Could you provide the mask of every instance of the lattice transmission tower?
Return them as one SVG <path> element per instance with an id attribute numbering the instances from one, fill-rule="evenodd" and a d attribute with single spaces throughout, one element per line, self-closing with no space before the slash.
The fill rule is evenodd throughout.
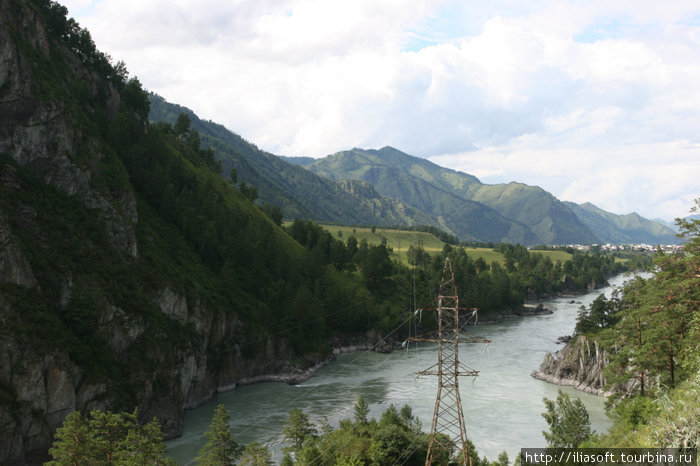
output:
<path id="1" fill-rule="evenodd" d="M 411 341 L 437 342 L 438 363 L 418 373 L 422 375 L 436 375 L 438 379 L 438 386 L 425 466 L 433 465 L 433 459 L 442 452 L 449 452 L 455 447 L 462 452 L 462 465 L 470 464 L 466 430 L 458 382 L 459 376 L 477 376 L 479 372 L 459 363 L 458 353 L 460 338 L 460 310 L 470 311 L 469 318 L 476 318 L 476 309 L 460 308 L 458 296 L 450 259 L 446 258 L 436 307 L 438 323 L 437 335 L 433 338 L 425 337 L 414 337 Z M 462 341 L 473 342 L 490 342 L 484 339 L 470 338 Z"/>

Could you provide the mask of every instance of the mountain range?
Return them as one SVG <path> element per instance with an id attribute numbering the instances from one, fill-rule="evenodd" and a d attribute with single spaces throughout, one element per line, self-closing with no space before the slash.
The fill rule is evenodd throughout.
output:
<path id="1" fill-rule="evenodd" d="M 266 152 L 219 124 L 201 119 L 190 109 L 166 101 L 161 97 L 151 93 L 150 120 L 174 123 L 180 113 L 186 113 L 201 136 L 203 144 L 214 149 L 225 176 L 235 168 L 238 179 L 257 187 L 260 202 L 279 206 L 285 218 L 309 218 L 317 221 L 356 225 L 394 226 L 430 225 L 457 236 L 464 241 L 505 242 L 529 245 L 542 244 L 589 244 L 598 243 L 631 244 L 639 243 L 670 244 L 679 242 L 674 231 L 660 222 L 646 219 L 637 214 L 615 215 L 589 203 L 579 204 L 561 201 L 540 187 L 513 182 L 506 184 L 485 184 L 474 176 L 437 165 L 425 159 L 407 154 L 389 146 L 378 150 L 354 148 L 319 159 L 308 157 L 283 157 Z"/>

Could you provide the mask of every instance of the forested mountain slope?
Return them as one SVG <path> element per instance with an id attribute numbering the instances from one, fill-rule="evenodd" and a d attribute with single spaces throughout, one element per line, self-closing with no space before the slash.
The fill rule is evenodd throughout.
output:
<path id="1" fill-rule="evenodd" d="M 425 212 L 429 212 L 441 218 L 444 225 L 464 240 L 475 240 L 529 244 L 536 243 L 537 239 L 525 225 L 507 218 L 483 204 L 469 200 L 458 194 L 459 189 L 465 190 L 475 183 L 480 184 L 477 179 L 469 175 L 440 167 L 427 160 L 408 156 L 392 148 L 387 147 L 379 151 L 355 149 L 338 153 L 310 164 L 308 168 L 322 176 L 335 180 L 350 179 L 365 181 L 375 187 L 384 196 L 400 200 Z"/>

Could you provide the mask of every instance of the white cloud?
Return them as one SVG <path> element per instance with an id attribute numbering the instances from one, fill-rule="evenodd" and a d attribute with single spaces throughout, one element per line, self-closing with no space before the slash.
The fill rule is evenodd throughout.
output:
<path id="1" fill-rule="evenodd" d="M 66 3 L 82 25 L 89 28 L 99 48 L 127 63 L 127 67 L 150 89 L 238 132 L 262 148 L 278 154 L 320 156 L 351 147 L 396 146 L 409 153 L 429 158 L 495 182 L 515 180 L 538 185 L 567 200 L 590 201 L 620 213 L 636 210 L 647 216 L 672 217 L 700 193 L 700 184 L 688 174 L 698 171 L 700 111 L 700 9 L 695 1 L 678 0 L 670 4 L 648 1 L 504 1 L 360 0 L 347 1 L 279 0 L 205 0 L 194 4 L 183 0 L 70 0 Z"/>

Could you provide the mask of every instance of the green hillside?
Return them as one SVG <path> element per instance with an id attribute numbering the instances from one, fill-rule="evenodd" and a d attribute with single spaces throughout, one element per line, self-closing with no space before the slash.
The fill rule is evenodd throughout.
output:
<path id="1" fill-rule="evenodd" d="M 561 201 L 539 187 L 516 183 L 490 185 L 482 183 L 473 176 L 441 167 L 426 160 L 408 155 L 389 146 L 378 150 L 355 149 L 337 153 L 315 161 L 305 159 L 294 161 L 323 176 L 335 179 L 356 179 L 371 183 L 382 195 L 400 200 L 425 212 L 439 216 L 444 229 L 450 229 L 463 238 L 526 244 L 587 244 L 604 242 L 601 238 L 612 238 L 616 243 L 645 242 L 654 244 L 678 242 L 669 230 L 660 224 L 631 214 L 627 216 L 618 216 L 605 212 L 605 219 L 601 218 L 601 212 L 591 213 L 590 209 Z"/>
<path id="2" fill-rule="evenodd" d="M 472 186 L 468 192 L 469 198 L 492 208 L 508 218 L 513 219 L 529 227 L 539 240 L 546 244 L 590 244 L 598 241 L 597 236 L 563 203 L 541 188 L 520 183 L 511 183 L 507 184 Z"/>
<path id="3" fill-rule="evenodd" d="M 383 196 L 399 200 L 422 211 L 429 212 L 440 218 L 442 228 L 455 233 L 463 240 L 502 241 L 527 244 L 537 242 L 535 237 L 523 226 L 509 220 L 482 204 L 476 203 L 454 194 L 444 180 L 466 188 L 471 184 L 479 182 L 476 178 L 437 166 L 426 160 L 408 156 L 391 148 L 385 148 L 380 151 L 355 149 L 331 155 L 312 164 L 307 167 L 322 176 L 332 179 L 355 179 L 370 183 Z"/>

